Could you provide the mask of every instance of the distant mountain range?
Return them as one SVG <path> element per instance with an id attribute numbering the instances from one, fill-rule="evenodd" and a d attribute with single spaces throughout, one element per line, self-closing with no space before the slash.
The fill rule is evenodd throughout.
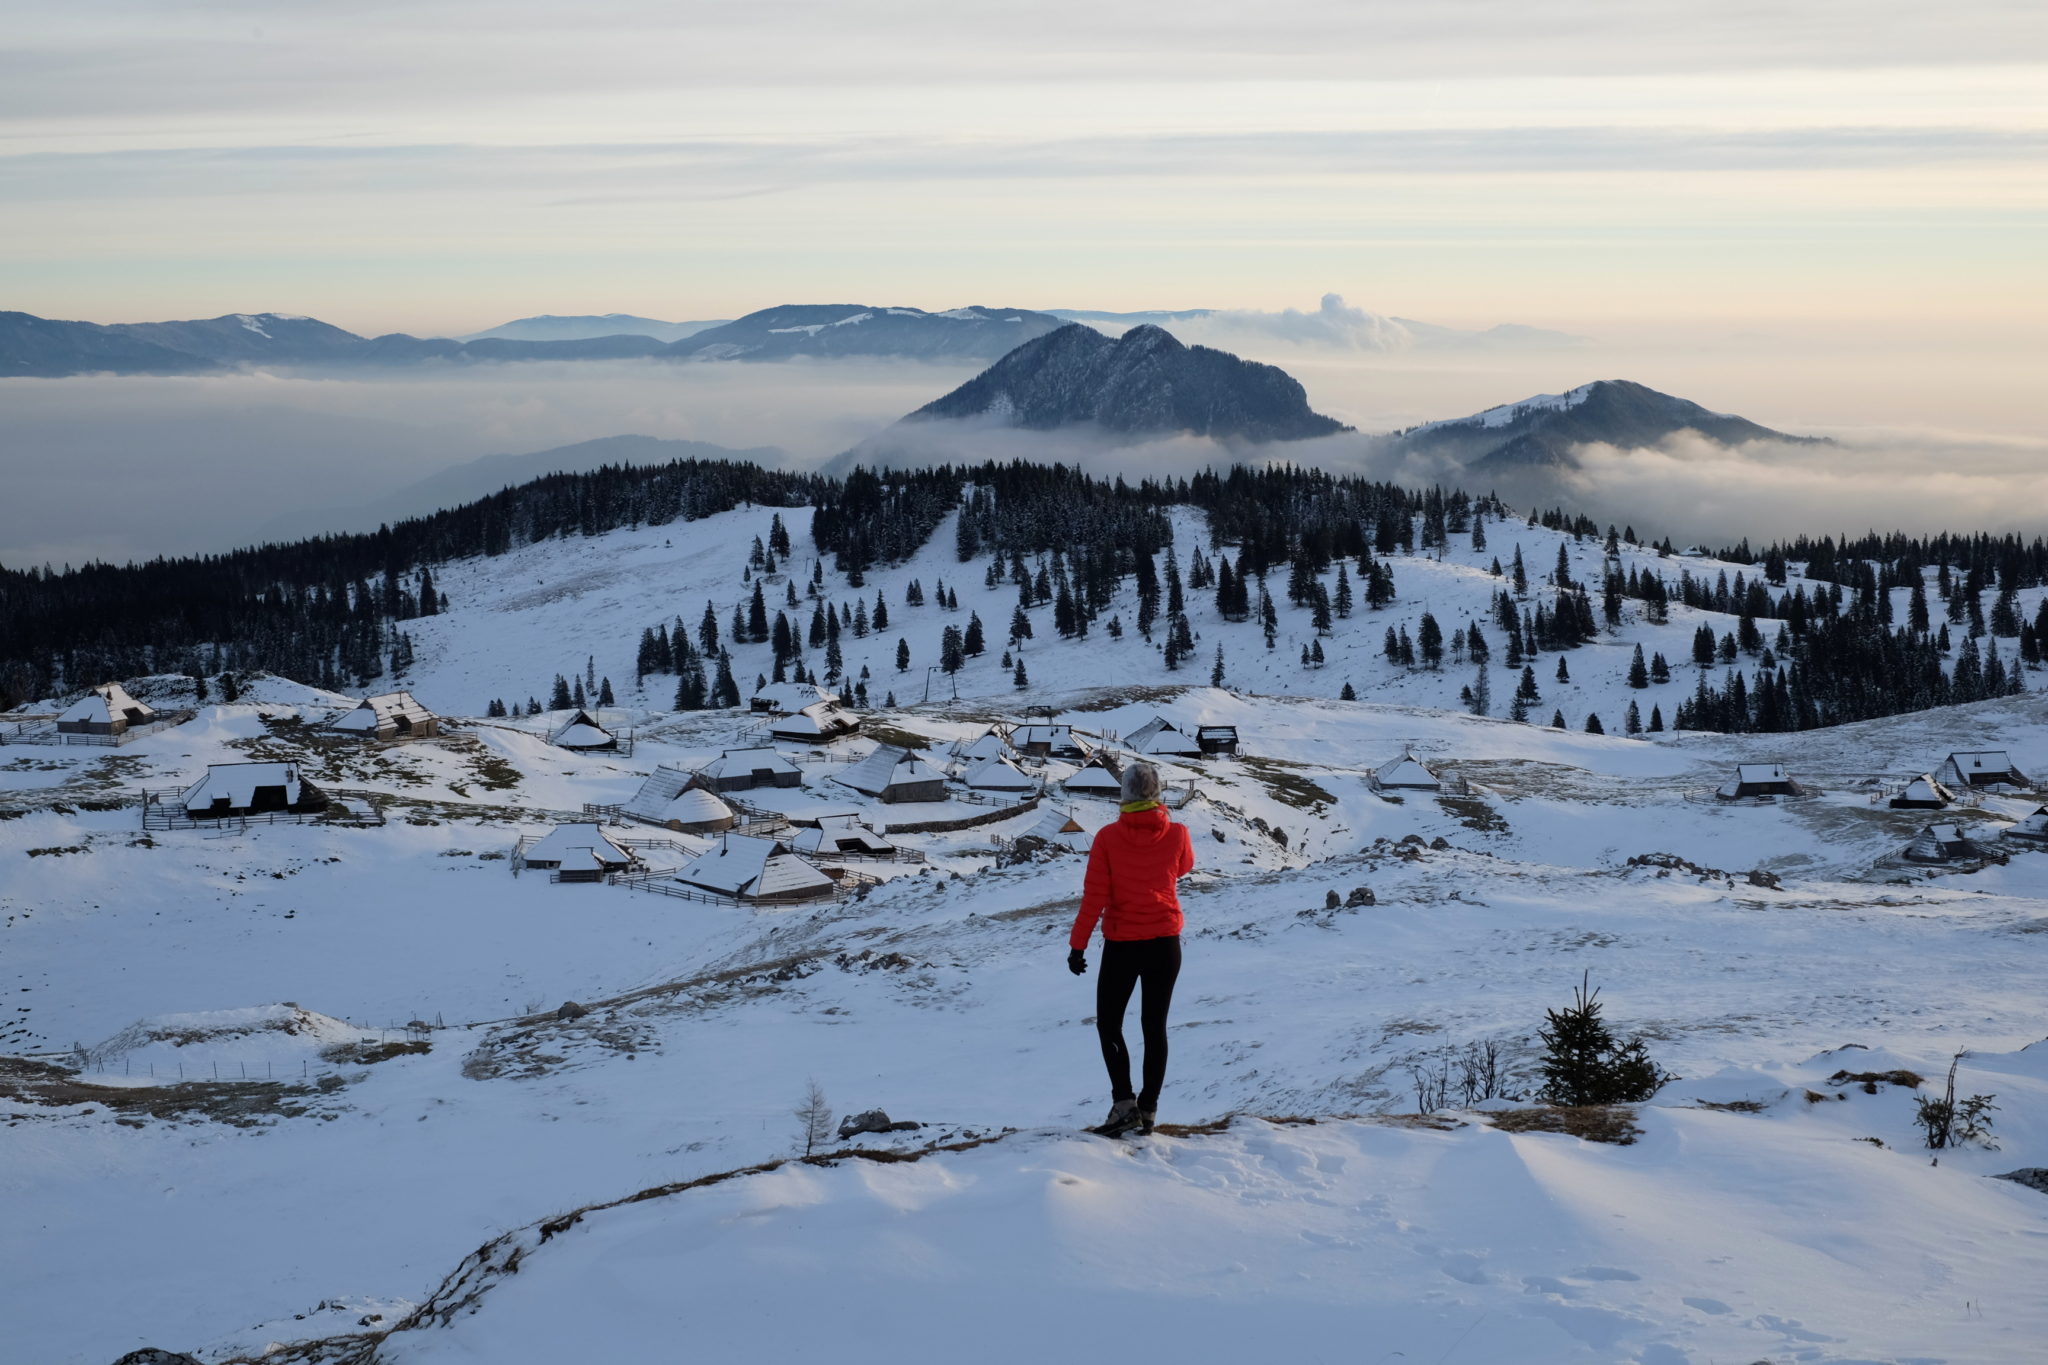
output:
<path id="1" fill-rule="evenodd" d="M 574 341 L 621 335 L 645 336 L 661 342 L 675 342 L 721 324 L 728 320 L 665 322 L 620 312 L 601 315 L 540 315 L 518 319 L 457 338 L 464 342 L 491 339 L 521 341 Z"/>
<path id="2" fill-rule="evenodd" d="M 1057 317 L 1113 329 L 1149 324 L 1162 327 L 1186 341 L 1239 346 L 1254 340 L 1358 350 L 1396 352 L 1412 350 L 1554 350 L 1586 346 L 1587 338 L 1564 332 L 1515 324 L 1504 324 L 1484 329 L 1462 329 L 1375 313 L 1345 304 L 1340 295 L 1328 294 L 1314 311 L 1288 309 L 1280 311 L 1193 309 L 1126 312 L 1068 309 L 1047 310 Z"/>
<path id="3" fill-rule="evenodd" d="M 1489 471 L 1555 470 L 1577 467 L 1574 447 L 1598 443 L 1624 448 L 1651 446 L 1682 430 L 1693 430 L 1725 446 L 1758 440 L 1821 444 L 1825 439 L 1790 436 L 1734 415 L 1714 412 L 1698 404 L 1626 380 L 1602 380 L 1555 395 L 1540 395 L 1461 418 L 1432 422 L 1392 436 L 1399 449 L 1444 457 L 1470 468 Z"/>
<path id="4" fill-rule="evenodd" d="M 44 319 L 25 313 L 0 311 L 0 377 L 59 377 L 84 374 L 190 374 L 269 365 L 303 367 L 399 367 L 418 364 L 637 358 L 680 360 L 780 360 L 801 357 L 896 357 L 937 360 L 993 360 L 1019 344 L 1064 325 L 1059 318 L 1027 310 L 972 307 L 933 313 L 913 308 L 848 305 L 783 305 L 717 324 L 653 324 L 664 329 L 692 329 L 672 341 L 640 330 L 588 335 L 587 319 L 523 319 L 472 338 L 420 338 L 399 332 L 369 339 L 314 319 L 279 313 L 233 314 L 206 320 L 112 325 Z"/>
<path id="5" fill-rule="evenodd" d="M 1113 339 L 1081 323 L 1071 323 L 1016 348 L 966 384 L 906 416 L 904 423 L 952 420 L 1044 431 L 1086 423 L 1119 434 L 1181 433 L 1258 442 L 1297 440 L 1349 430 L 1343 424 L 1310 410 L 1303 387 L 1283 370 L 1201 346 L 1187 346 L 1157 325 L 1140 325 Z"/>

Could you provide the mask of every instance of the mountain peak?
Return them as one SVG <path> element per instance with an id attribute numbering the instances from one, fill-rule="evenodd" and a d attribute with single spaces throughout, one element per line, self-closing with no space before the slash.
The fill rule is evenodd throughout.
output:
<path id="1" fill-rule="evenodd" d="M 1158 326 L 1140 325 L 1112 340 L 1084 324 L 1070 323 L 1015 348 L 965 385 L 908 415 L 903 421 L 969 420 L 1040 431 L 1089 423 L 1109 432 L 1135 436 L 1181 433 L 1255 441 L 1297 440 L 1347 430 L 1342 424 L 1311 410 L 1302 386 L 1282 370 L 1202 346 L 1188 346 Z"/>
<path id="2" fill-rule="evenodd" d="M 1713 411 L 1699 404 L 1626 379 L 1598 380 L 1557 394 L 1540 394 L 1463 417 L 1428 423 L 1397 435 L 1398 442 L 1407 449 L 1448 456 L 1470 467 L 1499 471 L 1534 467 L 1577 468 L 1576 447 L 1595 443 L 1630 448 L 1654 445 L 1679 431 L 1691 430 L 1727 446 L 1757 440 L 1810 443 L 1816 438 L 1790 436 L 1732 414 Z"/>

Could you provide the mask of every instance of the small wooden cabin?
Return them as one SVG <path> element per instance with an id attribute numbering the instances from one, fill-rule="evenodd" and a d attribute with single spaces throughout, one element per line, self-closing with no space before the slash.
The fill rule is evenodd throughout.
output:
<path id="1" fill-rule="evenodd" d="M 898 746 L 882 745 L 867 757 L 836 777 L 838 782 L 886 803 L 937 802 L 946 800 L 945 776 L 915 754 Z"/>
<path id="2" fill-rule="evenodd" d="M 55 727 L 59 733 L 104 736 L 121 736 L 132 726 L 147 725 L 156 718 L 154 710 L 133 698 L 119 682 L 109 682 L 96 687 L 60 714 Z"/>
<path id="3" fill-rule="evenodd" d="M 1032 792 L 1038 788 L 1038 780 L 1022 770 L 1008 757 L 998 756 L 980 760 L 967 768 L 962 778 L 963 784 L 969 789 L 975 791 L 1021 794 Z"/>
<path id="4" fill-rule="evenodd" d="M 1782 765 L 1767 763 L 1738 764 L 1735 776 L 1716 790 L 1716 796 L 1725 800 L 1804 795 L 1806 790 L 1793 779 Z"/>
<path id="5" fill-rule="evenodd" d="M 1412 791 L 1437 793 L 1442 791 L 1442 780 L 1434 771 L 1413 755 L 1412 750 L 1405 750 L 1401 756 L 1384 764 L 1369 775 L 1367 784 L 1376 792 L 1399 792 Z"/>
<path id="6" fill-rule="evenodd" d="M 1131 753 L 1145 757 L 1168 758 L 1200 758 L 1204 752 L 1197 741 L 1181 731 L 1163 717 L 1156 716 L 1150 721 L 1123 738 L 1122 745 Z"/>
<path id="7" fill-rule="evenodd" d="M 604 726 L 587 710 L 577 709 L 550 735 L 550 744 L 579 752 L 616 752 L 620 746 L 619 737 Z"/>
<path id="8" fill-rule="evenodd" d="M 747 902 L 792 903 L 828 897 L 834 893 L 838 883 L 792 852 L 782 841 L 726 833 L 712 849 L 687 864 L 676 873 L 676 881 L 701 890 Z"/>
<path id="9" fill-rule="evenodd" d="M 816 705 L 837 703 L 841 698 L 814 683 L 781 682 L 765 684 L 749 700 L 749 708 L 753 713 L 784 716 L 793 715 Z"/>
<path id="10" fill-rule="evenodd" d="M 1122 768 L 1115 756 L 1106 750 L 1098 750 L 1072 774 L 1061 782 L 1062 790 L 1072 795 L 1117 800 L 1121 795 Z"/>
<path id="11" fill-rule="evenodd" d="M 440 734 L 440 718 L 415 700 L 408 691 L 399 691 L 366 698 L 354 709 L 344 713 L 329 723 L 328 729 L 362 738 L 386 741 L 431 737 Z"/>
<path id="12" fill-rule="evenodd" d="M 1968 751 L 1951 753 L 1934 775 L 1951 787 L 1987 788 L 2008 787 L 2029 790 L 2033 784 L 2014 764 L 2006 751 Z"/>
<path id="13" fill-rule="evenodd" d="M 1203 754 L 1235 756 L 1239 751 L 1239 735 L 1236 727 L 1227 725 L 1204 725 L 1197 728 L 1196 741 Z"/>
<path id="14" fill-rule="evenodd" d="M 1007 736 L 1011 747 L 1020 753 L 1033 757 L 1080 761 L 1088 757 L 1091 749 L 1075 732 L 1070 724 L 1026 723 L 1014 727 Z"/>
<path id="15" fill-rule="evenodd" d="M 588 883 L 601 881 L 606 873 L 625 870 L 633 864 L 633 854 L 609 839 L 596 823 L 566 823 L 557 826 L 521 854 L 524 867 L 556 873 L 556 879 L 565 883 Z"/>
<path id="16" fill-rule="evenodd" d="M 2048 806 L 2042 806 L 2013 825 L 2001 831 L 2001 837 L 2034 846 L 2048 847 Z"/>
<path id="17" fill-rule="evenodd" d="M 300 775 L 297 763 L 281 761 L 213 764 L 204 776 L 180 794 L 180 803 L 192 819 L 214 819 L 274 813 L 311 814 L 325 809 L 329 803 L 324 793 Z"/>
<path id="18" fill-rule="evenodd" d="M 788 840 L 791 850 L 798 854 L 827 858 L 834 856 L 854 855 L 875 858 L 889 858 L 895 856 L 896 848 L 883 834 L 861 820 L 858 814 L 844 813 L 820 816 L 815 826 L 798 829 Z"/>
<path id="19" fill-rule="evenodd" d="M 1970 861 L 1980 856 L 1974 842 L 1964 836 L 1959 826 L 1947 823 L 1926 826 L 1903 852 L 1903 858 L 1916 863 L 1941 864 Z"/>
<path id="20" fill-rule="evenodd" d="M 726 751 L 697 772 L 698 783 L 714 792 L 744 791 L 762 787 L 791 788 L 801 785 L 802 773 L 797 764 L 771 747 L 753 747 Z"/>
<path id="21" fill-rule="evenodd" d="M 1068 810 L 1048 805 L 1039 820 L 1014 840 L 1014 847 L 1026 852 L 1048 849 L 1072 852 L 1087 852 L 1090 840 L 1083 827 Z"/>
<path id="22" fill-rule="evenodd" d="M 1889 807 L 1896 809 L 1944 809 L 1954 803 L 1955 798 L 1953 792 L 1929 774 L 1923 774 L 1907 784 L 1900 794 L 1889 801 Z"/>
<path id="23" fill-rule="evenodd" d="M 797 711 L 783 715 L 768 724 L 769 735 L 778 740 L 802 743 L 827 743 L 859 733 L 861 723 L 859 716 L 831 701 L 820 701 Z"/>

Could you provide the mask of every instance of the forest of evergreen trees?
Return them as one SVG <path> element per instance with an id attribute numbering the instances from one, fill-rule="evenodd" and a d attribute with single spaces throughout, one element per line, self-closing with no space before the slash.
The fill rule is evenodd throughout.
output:
<path id="1" fill-rule="evenodd" d="M 1126 581 L 1136 588 L 1135 631 L 1162 638 L 1165 666 L 1178 670 L 1194 653 L 1187 594 L 1205 592 L 1228 620 L 1260 619 L 1270 648 L 1276 629 L 1275 592 L 1311 612 L 1318 637 L 1360 606 L 1373 611 L 1396 601 L 1395 564 L 1463 537 L 1483 551 L 1487 526 L 1516 515 L 1493 498 L 1279 466 L 1129 483 L 1065 467 L 1019 463 L 852 473 L 842 480 L 726 462 L 685 462 L 549 476 L 467 505 L 359 535 L 330 536 L 218 555 L 66 570 L 0 568 L 0 708 L 115 677 L 157 673 L 210 675 L 264 669 L 328 688 L 361 687 L 403 671 L 412 651 L 405 623 L 448 607 L 434 573 L 447 564 L 558 538 L 693 520 L 743 505 L 812 506 L 816 564 L 801 604 L 794 579 L 766 601 L 759 580 L 795 552 L 779 516 L 747 567 L 754 594 L 724 622 L 707 602 L 702 620 L 651 624 L 641 636 L 638 673 L 675 675 L 677 708 L 731 705 L 754 679 L 734 679 L 726 643 L 771 642 L 777 677 L 806 678 L 805 647 L 837 678 L 840 634 L 886 630 L 888 602 L 861 598 L 867 570 L 910 558 L 957 507 L 956 558 L 1019 592 L 1012 620 L 952 630 L 939 662 L 951 672 L 998 634 L 1014 644 L 1032 633 L 1030 611 L 1047 606 L 1062 638 L 1127 628 L 1110 607 Z M 2048 604 L 2023 620 L 2015 594 L 2048 580 L 2048 545 L 2011 536 L 1801 538 L 1755 551 L 1745 542 L 1721 554 L 1753 571 L 1697 575 L 1668 542 L 1656 547 L 1668 569 L 1623 568 L 1618 549 L 1636 535 L 1556 509 L 1529 519 L 1580 541 L 1605 540 L 1601 581 L 1575 581 L 1565 553 L 1550 567 L 1495 560 L 1494 625 L 1511 669 L 1542 652 L 1570 651 L 1621 623 L 1629 600 L 1651 622 L 1666 621 L 1672 601 L 1738 618 L 1723 636 L 1702 625 L 1691 657 L 1699 685 L 1673 718 L 1679 728 L 1793 730 L 2004 694 L 2020 687 L 2021 663 L 2042 663 Z M 1434 669 L 1443 658 L 1443 630 L 1425 614 L 1419 639 L 1388 629 L 1388 658 Z M 1197 508 L 1209 524 L 1208 546 L 1176 554 L 1167 510 Z M 1449 643 L 1479 661 L 1492 650 L 1476 622 Z M 825 604 L 824 561 L 854 590 L 848 603 Z M 1671 675 L 1662 654 L 1630 668 L 1634 687 Z M 1905 621 L 1894 621 L 1891 587 L 1912 587 Z M 1305 667 L 1320 665 L 1320 640 L 1303 647 Z M 1999 638 L 2017 639 L 2017 659 L 2000 657 Z"/>

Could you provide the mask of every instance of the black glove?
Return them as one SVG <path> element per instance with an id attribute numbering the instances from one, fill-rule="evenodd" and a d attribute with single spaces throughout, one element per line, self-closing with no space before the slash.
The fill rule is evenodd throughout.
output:
<path id="1" fill-rule="evenodd" d="M 1084 952 L 1079 949 L 1072 949 L 1068 955 L 1067 964 L 1070 972 L 1077 976 L 1086 974 L 1087 969 L 1087 962 Z"/>

